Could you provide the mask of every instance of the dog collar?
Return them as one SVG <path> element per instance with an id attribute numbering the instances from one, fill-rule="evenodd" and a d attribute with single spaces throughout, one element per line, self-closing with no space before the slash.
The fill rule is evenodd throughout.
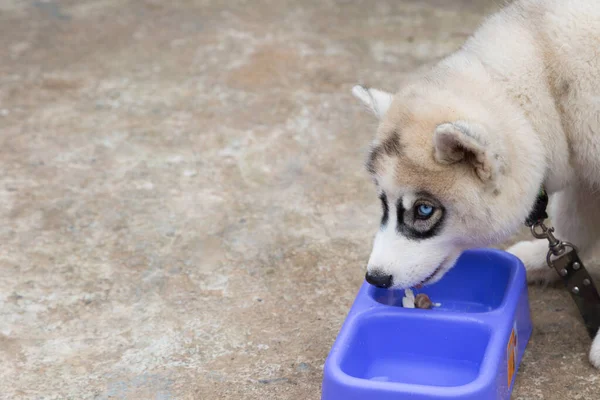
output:
<path id="1" fill-rule="evenodd" d="M 525 224 L 530 227 L 547 219 L 548 215 L 546 211 L 549 199 L 546 191 L 543 185 L 539 190 L 534 206 L 526 220 Z"/>

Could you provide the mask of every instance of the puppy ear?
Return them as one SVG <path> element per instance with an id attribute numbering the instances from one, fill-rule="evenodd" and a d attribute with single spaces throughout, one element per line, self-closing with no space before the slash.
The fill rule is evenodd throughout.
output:
<path id="1" fill-rule="evenodd" d="M 375 116 L 380 119 L 385 115 L 393 99 L 393 95 L 387 92 L 372 88 L 368 88 L 358 85 L 357 85 L 352 88 L 352 94 L 364 103 Z"/>
<path id="2" fill-rule="evenodd" d="M 465 162 L 472 165 L 478 177 L 484 182 L 493 181 L 503 169 L 501 157 L 491 149 L 489 144 L 482 135 L 484 133 L 482 127 L 470 124 L 464 121 L 457 121 L 452 123 L 445 123 L 438 126 L 435 131 L 434 136 L 434 143 L 435 159 L 439 162 L 445 164 L 449 164 L 461 162 Z"/>

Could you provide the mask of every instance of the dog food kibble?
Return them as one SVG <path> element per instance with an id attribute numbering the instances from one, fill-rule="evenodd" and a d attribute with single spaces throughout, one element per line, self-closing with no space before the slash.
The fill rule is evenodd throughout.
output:
<path id="1" fill-rule="evenodd" d="M 433 304 L 429 297 L 424 293 L 420 293 L 415 296 L 414 304 L 416 308 L 423 309 L 431 309 L 433 306 Z"/>

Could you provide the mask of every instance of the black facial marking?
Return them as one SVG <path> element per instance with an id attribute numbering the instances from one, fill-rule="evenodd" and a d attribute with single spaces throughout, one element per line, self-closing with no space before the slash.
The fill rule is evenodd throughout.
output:
<path id="1" fill-rule="evenodd" d="M 379 158 L 384 154 L 390 156 L 397 156 L 402 153 L 403 147 L 400 141 L 400 137 L 398 133 L 394 131 L 379 145 L 372 148 L 368 156 L 366 163 L 366 168 L 369 173 L 374 175 L 376 172 L 376 165 Z"/>
<path id="2" fill-rule="evenodd" d="M 401 197 L 400 197 L 397 202 L 396 206 L 397 224 L 397 229 L 400 234 L 400 227 L 404 226 L 404 215 L 406 210 L 403 206 L 402 202 L 403 198 Z"/>
<path id="3" fill-rule="evenodd" d="M 381 221 L 381 226 L 385 226 L 387 224 L 389 216 L 389 208 L 387 200 L 387 197 L 385 193 L 380 194 L 380 201 L 381 199 L 382 205 L 383 213 Z"/>
<path id="4" fill-rule="evenodd" d="M 381 153 L 381 147 L 375 147 L 370 151 L 366 164 L 366 168 L 369 173 L 373 175 L 376 173 L 376 163 Z"/>
<path id="5" fill-rule="evenodd" d="M 431 238 L 437 235 L 440 231 L 442 227 L 444 219 L 444 213 L 441 217 L 428 231 L 420 231 L 406 225 L 398 225 L 397 230 L 398 232 L 407 238 L 413 240 L 422 240 Z"/>
<path id="6" fill-rule="evenodd" d="M 410 210 L 406 210 L 402 203 L 402 197 L 398 200 L 396 205 L 397 213 L 397 223 L 396 230 L 398 233 L 411 240 L 422 240 L 431 238 L 437 235 L 441 230 L 443 226 L 446 212 L 444 207 L 432 195 L 422 192 L 417 195 L 417 199 Z M 435 222 L 420 220 L 415 217 L 415 212 L 414 208 L 419 205 L 421 201 L 425 201 L 436 209 L 431 219 Z M 419 229 L 419 224 L 424 224 L 426 229 Z"/>
<path id="7" fill-rule="evenodd" d="M 402 151 L 402 146 L 400 142 L 400 137 L 398 133 L 394 131 L 382 142 L 382 147 L 384 152 L 388 155 L 399 155 Z"/>

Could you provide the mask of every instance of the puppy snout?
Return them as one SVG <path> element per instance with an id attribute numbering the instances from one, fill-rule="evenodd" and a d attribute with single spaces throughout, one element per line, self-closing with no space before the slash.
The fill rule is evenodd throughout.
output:
<path id="1" fill-rule="evenodd" d="M 377 269 L 367 272 L 365 278 L 368 283 L 377 287 L 382 288 L 390 288 L 393 284 L 393 276 L 387 274 L 380 270 Z"/>

